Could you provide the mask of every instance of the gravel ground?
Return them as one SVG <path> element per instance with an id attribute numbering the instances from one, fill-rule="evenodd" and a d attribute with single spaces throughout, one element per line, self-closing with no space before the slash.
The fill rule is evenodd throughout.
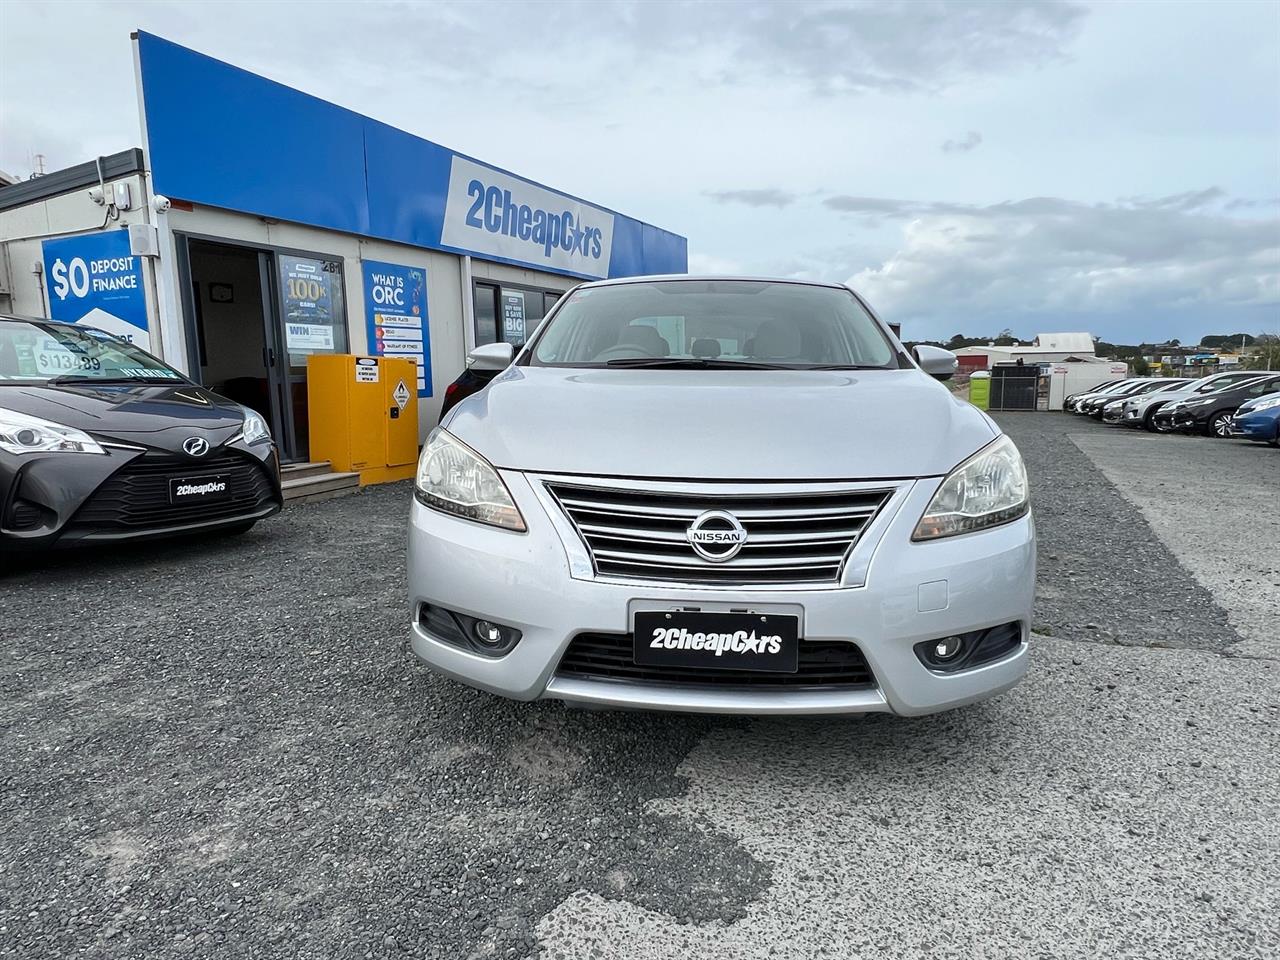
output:
<path id="1" fill-rule="evenodd" d="M 242 538 L 66 556 L 0 580 L 4 614 L 0 634 L 0 957 L 586 957 L 1037 956 L 1268 957 L 1278 953 L 1280 670 L 1265 648 L 1267 623 L 1234 616 L 1240 594 L 1159 523 L 1164 493 L 1147 493 L 1120 466 L 1111 431 L 1056 414 L 1002 417 L 1029 460 L 1041 540 L 1041 577 L 1033 674 L 1011 693 L 971 709 L 911 721 L 888 717 L 762 720 L 569 711 L 557 704 L 513 705 L 428 674 L 406 653 L 403 569 L 406 484 L 291 509 Z M 1236 472 L 1264 488 L 1273 450 L 1155 437 L 1183 445 L 1181 511 L 1192 516 L 1199 480 Z M 1251 503 L 1217 496 L 1213 514 L 1227 531 L 1260 523 Z M 1250 569 L 1267 570 L 1266 526 L 1235 544 Z"/>

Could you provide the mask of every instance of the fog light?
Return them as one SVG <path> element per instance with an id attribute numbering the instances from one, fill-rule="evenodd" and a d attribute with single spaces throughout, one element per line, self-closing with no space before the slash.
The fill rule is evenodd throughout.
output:
<path id="1" fill-rule="evenodd" d="M 964 639 L 959 636 L 949 636 L 936 642 L 932 651 L 935 659 L 943 662 L 951 660 L 961 652 L 964 646 Z"/>
<path id="2" fill-rule="evenodd" d="M 495 647 L 503 645 L 504 641 L 503 629 L 497 625 L 485 620 L 476 620 L 473 626 L 473 632 L 477 640 L 486 646 Z"/>

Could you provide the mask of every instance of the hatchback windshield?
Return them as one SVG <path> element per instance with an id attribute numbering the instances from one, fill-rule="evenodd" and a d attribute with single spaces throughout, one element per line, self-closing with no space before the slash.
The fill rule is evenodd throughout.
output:
<path id="1" fill-rule="evenodd" d="M 772 281 L 720 281 L 676 280 L 581 288 L 572 293 L 539 332 L 533 354 L 534 364 L 559 366 L 680 367 L 822 369 L 896 368 L 899 357 L 887 338 L 850 292 L 838 288 Z"/>
<path id="2" fill-rule="evenodd" d="M 185 379 L 180 374 L 126 341 L 90 327 L 76 327 L 36 322 L 0 320 L 0 381 L 57 381 L 61 382 L 135 380 L 171 381 Z"/>

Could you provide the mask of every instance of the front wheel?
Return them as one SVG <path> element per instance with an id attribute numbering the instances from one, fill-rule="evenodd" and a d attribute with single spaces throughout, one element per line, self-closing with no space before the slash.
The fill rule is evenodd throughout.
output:
<path id="1" fill-rule="evenodd" d="M 1208 424 L 1206 432 L 1210 435 L 1219 438 L 1228 438 L 1231 434 L 1231 428 L 1230 426 L 1234 411 L 1223 411 L 1213 416 Z"/>

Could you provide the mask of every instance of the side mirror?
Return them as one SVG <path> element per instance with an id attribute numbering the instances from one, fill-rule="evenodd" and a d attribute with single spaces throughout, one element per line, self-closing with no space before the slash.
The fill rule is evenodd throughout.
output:
<path id="1" fill-rule="evenodd" d="M 513 344 L 502 342 L 497 342 L 476 347 L 468 354 L 468 366 L 477 371 L 491 371 L 496 372 L 504 370 L 511 364 L 515 353 Z"/>
<path id="2" fill-rule="evenodd" d="M 939 380 L 947 380 L 956 374 L 958 367 L 958 358 L 952 351 L 928 345 L 917 345 L 912 351 L 914 359 L 924 372 Z"/>

